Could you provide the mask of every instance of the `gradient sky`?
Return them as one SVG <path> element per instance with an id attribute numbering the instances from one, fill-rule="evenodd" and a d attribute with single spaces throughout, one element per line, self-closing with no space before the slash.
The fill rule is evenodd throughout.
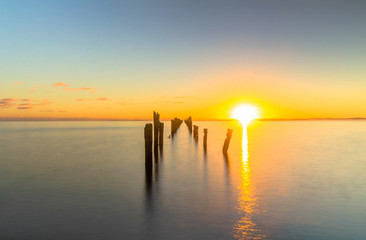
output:
<path id="1" fill-rule="evenodd" d="M 1 0 L 0 5 L 0 118 L 14 117 L 29 118 L 83 118 L 138 119 L 151 118 L 152 110 L 158 110 L 165 119 L 176 116 L 184 118 L 191 114 L 194 119 L 226 119 L 235 105 L 241 103 L 251 103 L 260 109 L 261 117 L 269 118 L 346 117 L 366 117 L 366 1 L 336 0 L 271 1 L 267 0 L 239 1 L 159 1 L 65 0 L 61 1 Z"/>

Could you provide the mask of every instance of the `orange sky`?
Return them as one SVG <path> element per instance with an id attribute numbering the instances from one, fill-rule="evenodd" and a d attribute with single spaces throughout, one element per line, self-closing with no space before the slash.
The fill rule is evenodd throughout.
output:
<path id="1" fill-rule="evenodd" d="M 107 87 L 100 84 L 98 86 L 82 84 L 78 84 L 77 80 L 66 82 L 52 82 L 35 86 L 30 82 L 2 84 L 2 95 L 6 97 L 1 100 L 1 117 L 24 118 L 61 118 L 150 119 L 153 110 L 160 111 L 162 118 L 168 119 L 175 117 L 185 118 L 191 115 L 196 119 L 204 120 L 225 119 L 229 118 L 233 108 L 242 103 L 252 104 L 259 109 L 261 118 L 294 118 L 331 117 L 335 118 L 348 117 L 359 117 L 366 116 L 364 107 L 362 103 L 366 103 L 366 98 L 362 89 L 354 89 L 344 84 L 335 84 L 331 86 L 320 84 L 312 84 L 299 81 L 294 81 L 292 76 L 269 71 L 265 74 L 246 71 L 239 71 L 234 69 L 222 72 L 201 73 L 191 77 L 187 82 L 180 85 L 171 85 L 147 89 L 127 89 L 122 85 L 117 88 Z M 121 88 L 121 95 L 117 90 Z"/>

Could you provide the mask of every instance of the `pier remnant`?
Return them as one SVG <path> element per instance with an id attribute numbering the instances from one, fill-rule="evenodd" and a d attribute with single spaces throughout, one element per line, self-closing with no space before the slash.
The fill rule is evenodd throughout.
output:
<path id="1" fill-rule="evenodd" d="M 145 148 L 145 164 L 147 167 L 152 166 L 152 141 L 153 143 L 152 136 L 152 124 L 150 123 L 148 124 L 146 124 L 144 130 Z"/>
<path id="2" fill-rule="evenodd" d="M 227 153 L 229 146 L 232 135 L 232 131 L 234 130 L 231 129 L 227 129 L 227 132 L 225 141 L 223 147 L 223 153 L 226 154 L 227 154 Z"/>
<path id="3" fill-rule="evenodd" d="M 158 113 L 154 111 L 153 114 L 154 131 L 154 149 L 157 149 L 158 145 L 158 142 L 159 128 L 160 123 L 159 119 L 160 117 L 159 113 Z"/>
<path id="4" fill-rule="evenodd" d="M 183 120 L 180 119 L 175 117 L 172 121 L 171 119 L 171 136 L 173 137 L 174 135 L 177 131 L 181 124 L 182 124 Z"/>
<path id="5" fill-rule="evenodd" d="M 190 116 L 189 118 L 184 120 L 184 121 L 186 124 L 188 128 L 190 133 L 192 133 L 192 117 Z"/>
<path id="6" fill-rule="evenodd" d="M 194 125 L 193 124 L 194 129 L 193 130 L 193 137 L 196 139 L 198 139 L 198 126 Z"/>
<path id="7" fill-rule="evenodd" d="M 206 127 L 204 130 L 203 128 L 204 135 L 203 142 L 203 146 L 206 151 L 207 147 L 207 136 L 208 130 Z"/>
<path id="8" fill-rule="evenodd" d="M 161 150 L 163 147 L 164 130 L 164 123 L 160 122 L 159 123 L 159 146 Z"/>

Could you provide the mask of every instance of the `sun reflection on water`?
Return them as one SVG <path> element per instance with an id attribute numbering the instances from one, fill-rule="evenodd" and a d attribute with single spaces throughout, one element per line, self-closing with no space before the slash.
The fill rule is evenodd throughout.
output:
<path id="1" fill-rule="evenodd" d="M 240 171 L 240 176 L 239 195 L 237 211 L 240 216 L 240 219 L 234 223 L 234 232 L 233 234 L 236 239 L 265 239 L 266 235 L 262 233 L 262 230 L 258 226 L 253 220 L 253 216 L 259 211 L 257 200 L 255 196 L 255 190 L 253 185 L 251 181 L 251 173 L 249 163 L 248 140 L 247 130 L 247 126 L 243 124 L 242 147 L 242 159 Z"/>

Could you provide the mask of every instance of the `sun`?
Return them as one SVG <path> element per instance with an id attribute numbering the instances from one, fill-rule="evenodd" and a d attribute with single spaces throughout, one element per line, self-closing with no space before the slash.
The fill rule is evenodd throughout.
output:
<path id="1" fill-rule="evenodd" d="M 247 124 L 253 120 L 259 118 L 259 112 L 257 108 L 251 105 L 244 104 L 242 105 L 236 106 L 232 112 L 232 118 L 239 120 L 242 124 Z"/>

